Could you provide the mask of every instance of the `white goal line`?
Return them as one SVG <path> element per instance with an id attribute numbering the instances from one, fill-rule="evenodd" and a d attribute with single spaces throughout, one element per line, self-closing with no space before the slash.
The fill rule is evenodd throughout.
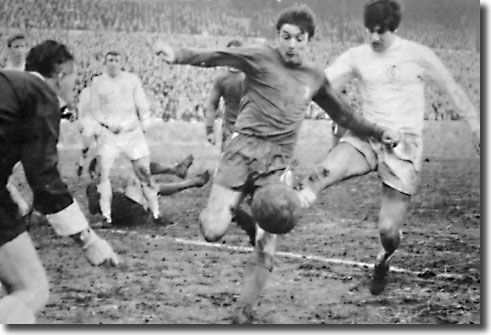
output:
<path id="1" fill-rule="evenodd" d="M 134 231 L 116 230 L 107 230 L 110 232 L 127 235 L 130 234 L 147 239 L 151 239 L 173 241 L 181 244 L 226 250 L 241 252 L 250 252 L 254 249 L 251 247 L 247 247 L 227 245 L 220 243 L 212 243 L 204 241 L 192 240 L 162 236 L 143 234 Z M 344 259 L 330 258 L 312 255 L 303 255 L 295 253 L 277 251 L 274 255 L 293 259 L 306 260 L 310 260 L 330 264 L 336 264 L 353 266 L 365 268 L 373 268 L 373 264 Z M 462 279 L 466 277 L 462 274 L 445 272 L 443 273 L 436 273 L 430 274 L 427 276 L 433 278 L 452 279 Z M 397 273 L 403 273 L 413 275 L 419 277 L 425 273 L 402 268 L 391 266 L 390 270 Z"/>

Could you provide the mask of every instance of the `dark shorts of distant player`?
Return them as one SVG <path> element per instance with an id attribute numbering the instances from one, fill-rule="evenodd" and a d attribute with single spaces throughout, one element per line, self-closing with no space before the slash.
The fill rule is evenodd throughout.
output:
<path id="1" fill-rule="evenodd" d="M 221 155 L 214 177 L 214 183 L 224 187 L 248 192 L 252 192 L 257 188 L 268 184 L 280 182 L 281 176 L 288 167 L 292 160 L 292 151 L 288 149 L 268 141 L 252 136 L 242 134 L 234 133 L 228 140 L 224 151 Z"/>
<path id="2" fill-rule="evenodd" d="M 150 211 L 145 209 L 142 205 L 129 198 L 121 192 L 114 192 L 112 197 L 111 206 L 112 225 L 117 226 L 129 226 L 142 225 L 152 221 L 152 215 Z M 96 191 L 95 185 L 92 184 L 87 190 L 89 212 L 94 215 L 97 214 L 101 214 L 99 202 L 100 196 Z"/>
<path id="3" fill-rule="evenodd" d="M 13 240 L 27 230 L 26 226 L 21 215 L 19 214 L 19 210 L 17 206 L 11 199 L 6 188 L 4 194 L 0 194 L 0 247 L 9 242 Z"/>
<path id="4" fill-rule="evenodd" d="M 372 171 L 377 171 L 383 183 L 402 193 L 409 195 L 414 195 L 419 184 L 422 164 L 423 144 L 421 136 L 404 132 L 401 142 L 394 148 L 389 148 L 377 141 L 360 138 L 352 133 L 350 130 L 340 140 L 341 143 L 348 143 L 356 149 L 364 156 Z"/>

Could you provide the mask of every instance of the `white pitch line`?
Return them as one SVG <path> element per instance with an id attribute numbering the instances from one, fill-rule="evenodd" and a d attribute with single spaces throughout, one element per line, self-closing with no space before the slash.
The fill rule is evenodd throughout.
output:
<path id="1" fill-rule="evenodd" d="M 143 234 L 134 231 L 114 230 L 109 231 L 120 234 L 131 234 L 148 239 L 157 239 L 173 241 L 181 244 L 226 250 L 241 252 L 249 252 L 254 250 L 250 247 L 233 246 L 217 243 L 212 243 L 204 241 L 190 240 L 179 238 L 174 238 L 162 236 Z M 336 264 L 347 265 L 365 268 L 373 268 L 373 264 L 343 259 L 329 258 L 312 255 L 304 255 L 288 252 L 277 251 L 275 255 L 293 259 L 310 260 L 331 264 Z M 463 279 L 465 276 L 461 274 L 453 273 L 439 273 L 430 278 L 459 279 Z M 420 275 L 422 272 L 391 266 L 390 270 L 394 272 L 409 274 L 416 276 Z"/>

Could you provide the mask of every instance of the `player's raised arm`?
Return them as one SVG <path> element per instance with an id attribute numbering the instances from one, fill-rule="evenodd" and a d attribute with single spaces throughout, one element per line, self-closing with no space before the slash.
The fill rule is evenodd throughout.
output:
<path id="1" fill-rule="evenodd" d="M 255 57 L 257 49 L 252 47 L 248 48 L 244 47 L 237 47 L 232 49 L 212 50 L 200 50 L 184 48 L 176 49 L 162 41 L 158 41 L 153 43 L 151 48 L 156 55 L 165 62 L 172 64 L 184 64 L 202 67 L 231 67 L 236 69 L 245 73 L 249 73 L 255 69 L 253 61 Z"/>
<path id="2" fill-rule="evenodd" d="M 400 140 L 401 135 L 397 132 L 383 128 L 367 120 L 359 113 L 353 110 L 333 89 L 326 78 L 323 84 L 313 99 L 334 121 L 343 127 L 350 129 L 357 134 L 363 136 L 372 137 L 381 142 L 388 145 L 396 146 Z"/>
<path id="3" fill-rule="evenodd" d="M 431 81 L 435 84 L 440 91 L 447 93 L 450 99 L 457 110 L 458 114 L 465 120 L 473 136 L 474 145 L 479 155 L 480 153 L 480 114 L 474 106 L 463 89 L 455 80 L 451 73 L 447 68 L 432 50 L 422 45 L 420 55 L 422 58 L 423 66 L 427 69 L 426 74 Z"/>

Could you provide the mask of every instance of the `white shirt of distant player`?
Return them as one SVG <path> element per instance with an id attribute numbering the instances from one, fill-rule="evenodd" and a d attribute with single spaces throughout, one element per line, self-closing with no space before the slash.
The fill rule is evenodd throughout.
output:
<path id="1" fill-rule="evenodd" d="M 440 71 L 442 64 L 432 50 L 425 46 L 394 36 L 394 40 L 391 46 L 383 52 L 374 52 L 368 44 L 352 48 L 345 52 L 330 66 L 326 68 L 325 73 L 334 88 L 339 88 L 349 81 L 355 78 L 359 80 L 363 103 L 362 112 L 367 119 L 384 127 L 400 131 L 421 135 L 423 128 L 425 101 L 424 88 L 426 79 L 434 80 L 436 76 L 447 75 L 446 71 Z"/>
<path id="2" fill-rule="evenodd" d="M 25 69 L 25 62 L 22 62 L 20 65 L 16 66 L 10 61 L 9 62 L 8 58 L 4 68 L 2 69 L 7 70 L 24 71 Z"/>
<path id="3" fill-rule="evenodd" d="M 140 80 L 136 75 L 123 70 L 117 77 L 113 78 L 105 73 L 95 78 L 92 84 L 91 105 L 94 117 L 97 121 L 102 122 L 110 126 L 117 126 L 126 129 L 130 129 L 137 125 L 139 121 L 144 122 L 148 121 L 149 117 L 149 104 Z"/>

